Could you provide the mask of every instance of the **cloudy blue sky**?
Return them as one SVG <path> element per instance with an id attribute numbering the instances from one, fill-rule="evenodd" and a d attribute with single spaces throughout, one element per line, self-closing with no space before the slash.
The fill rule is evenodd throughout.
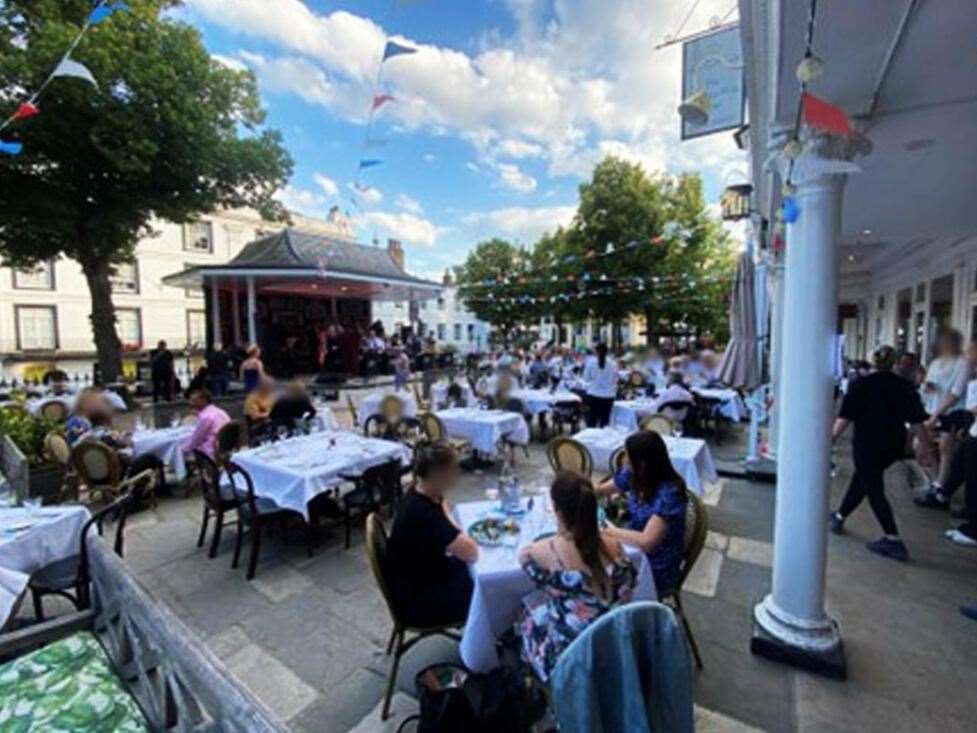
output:
<path id="1" fill-rule="evenodd" d="M 460 261 L 478 241 L 495 235 L 530 244 L 544 231 L 569 221 L 576 206 L 578 185 L 605 154 L 612 153 L 641 162 L 648 171 L 701 171 L 710 201 L 716 201 L 726 176 L 746 168 L 728 133 L 680 144 L 675 110 L 680 94 L 680 47 L 654 51 L 654 46 L 680 26 L 692 0 L 371 0 L 340 2 L 327 0 L 187 0 L 180 16 L 200 28 L 209 51 L 226 63 L 255 71 L 272 126 L 281 130 L 296 164 L 294 177 L 280 198 L 300 213 L 323 216 L 334 203 L 352 213 L 361 240 L 398 236 L 407 247 L 409 270 L 431 276 Z M 352 191 L 365 133 L 365 123 L 384 45 L 390 39 L 418 48 L 418 53 L 389 60 L 383 68 L 383 90 L 396 98 L 379 110 L 372 136 L 386 143 L 365 155 L 384 162 L 360 174 L 360 192 Z M 701 0 L 685 30 L 700 29 L 732 9 L 734 0 Z"/>

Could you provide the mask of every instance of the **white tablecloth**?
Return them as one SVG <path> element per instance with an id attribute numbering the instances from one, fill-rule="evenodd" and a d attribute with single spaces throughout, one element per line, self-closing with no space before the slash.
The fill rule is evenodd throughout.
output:
<path id="1" fill-rule="evenodd" d="M 641 398 L 633 400 L 620 400 L 615 402 L 611 414 L 610 421 L 611 425 L 632 431 L 638 430 L 641 420 L 658 412 L 658 405 L 655 399 L 649 398 Z"/>
<path id="2" fill-rule="evenodd" d="M 692 392 L 702 398 L 720 401 L 719 411 L 722 416 L 733 422 L 741 422 L 748 414 L 748 410 L 740 394 L 735 390 L 727 388 L 707 388 L 693 387 Z"/>
<path id="3" fill-rule="evenodd" d="M 496 638 L 517 622 L 522 606 L 522 599 L 536 588 L 517 562 L 518 549 L 531 542 L 541 534 L 555 529 L 554 520 L 547 518 L 543 501 L 537 496 L 532 511 L 519 519 L 522 532 L 515 546 L 491 547 L 479 547 L 479 559 L 471 568 L 474 581 L 474 591 L 460 647 L 461 659 L 470 670 L 485 673 L 499 665 L 495 647 Z M 635 601 L 654 601 L 658 598 L 647 557 L 638 548 L 626 547 L 626 552 L 640 570 L 634 596 Z M 454 510 L 455 519 L 465 529 L 485 514 L 493 505 L 488 502 L 471 502 L 457 505 Z"/>
<path id="4" fill-rule="evenodd" d="M 182 481 L 186 475 L 186 468 L 185 457 L 181 448 L 182 442 L 191 435 L 194 429 L 193 425 L 178 425 L 170 428 L 138 430 L 134 432 L 132 453 L 135 457 L 148 454 L 158 457 L 177 479 Z"/>
<path id="5" fill-rule="evenodd" d="M 360 426 L 364 425 L 367 419 L 372 416 L 380 413 L 380 404 L 385 397 L 393 395 L 399 398 L 404 404 L 404 417 L 416 417 L 418 410 L 417 402 L 413 394 L 409 390 L 396 391 L 390 389 L 375 391 L 364 397 L 360 402 L 357 409 L 357 415 Z"/>
<path id="6" fill-rule="evenodd" d="M 430 395 L 435 409 L 439 409 L 447 405 L 448 401 L 448 396 L 447 394 L 449 385 L 442 383 L 432 385 Z M 469 385 L 458 383 L 462 393 L 463 406 L 468 407 L 476 407 L 477 400 Z"/>
<path id="7" fill-rule="evenodd" d="M 233 460 L 251 475 L 256 495 L 273 501 L 280 507 L 298 512 L 308 518 L 308 502 L 316 496 L 343 483 L 341 475 L 357 475 L 370 468 L 395 459 L 405 463 L 411 461 L 411 455 L 406 446 L 395 442 L 366 438 L 350 431 L 326 431 L 293 438 L 236 453 Z"/>
<path id="8" fill-rule="evenodd" d="M 700 495 L 704 494 L 705 484 L 717 481 L 718 475 L 708 446 L 703 440 L 683 437 L 662 436 L 665 443 L 674 468 L 683 479 L 690 490 Z M 623 446 L 626 439 L 633 431 L 610 428 L 587 428 L 572 437 L 587 447 L 591 454 L 596 472 L 600 474 L 609 469 L 610 458 L 617 449 Z"/>
<path id="9" fill-rule="evenodd" d="M 52 563 L 77 554 L 80 549 L 80 533 L 90 514 L 85 507 L 77 506 L 44 507 L 31 516 L 25 508 L 0 508 L 0 571 L 0 627 L 4 624 L 17 600 L 25 588 L 31 574 Z M 15 530 L 16 525 L 31 523 L 30 528 Z"/>
<path id="10" fill-rule="evenodd" d="M 544 389 L 521 389 L 511 391 L 510 397 L 522 400 L 531 414 L 535 415 L 541 413 L 551 411 L 555 404 L 563 402 L 582 402 L 581 398 L 577 394 L 567 391 L 558 391 L 554 392 Z"/>
<path id="11" fill-rule="evenodd" d="M 449 436 L 468 440 L 474 449 L 484 454 L 495 455 L 500 441 L 504 437 L 511 442 L 521 445 L 528 445 L 530 438 L 529 429 L 525 419 L 519 414 L 497 410 L 483 410 L 476 408 L 455 408 L 436 412 L 437 416 L 442 420 Z"/>

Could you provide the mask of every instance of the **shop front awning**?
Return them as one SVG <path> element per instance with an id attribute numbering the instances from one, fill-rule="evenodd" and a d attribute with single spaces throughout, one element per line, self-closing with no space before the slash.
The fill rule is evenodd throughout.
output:
<path id="1" fill-rule="evenodd" d="M 252 281 L 258 294 L 285 294 L 324 298 L 333 297 L 401 301 L 420 301 L 438 298 L 442 288 L 441 284 L 410 275 L 401 268 L 387 249 L 290 229 L 286 229 L 247 244 L 235 258 L 223 264 L 193 266 L 163 278 L 163 283 L 170 286 L 186 288 L 212 287 L 242 290 Z"/>

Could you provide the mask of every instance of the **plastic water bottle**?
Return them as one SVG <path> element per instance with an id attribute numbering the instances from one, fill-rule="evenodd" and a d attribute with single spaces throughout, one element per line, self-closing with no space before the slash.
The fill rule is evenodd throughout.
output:
<path id="1" fill-rule="evenodd" d="M 520 488 L 518 478 L 512 470 L 509 459 L 507 458 L 499 478 L 499 487 L 503 511 L 508 514 L 518 513 L 520 509 Z"/>

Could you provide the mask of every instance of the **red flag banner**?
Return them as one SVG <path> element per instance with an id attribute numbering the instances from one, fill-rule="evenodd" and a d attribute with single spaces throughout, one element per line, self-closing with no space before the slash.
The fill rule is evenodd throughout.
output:
<path id="1" fill-rule="evenodd" d="M 851 123 L 847 115 L 841 108 L 834 105 L 809 93 L 804 93 L 802 98 L 804 122 L 812 127 L 834 134 L 843 135 L 852 135 Z"/>
<path id="2" fill-rule="evenodd" d="M 38 107 L 29 101 L 24 101 L 19 107 L 12 117 L 12 120 L 21 120 L 29 118 L 39 113 Z"/>

